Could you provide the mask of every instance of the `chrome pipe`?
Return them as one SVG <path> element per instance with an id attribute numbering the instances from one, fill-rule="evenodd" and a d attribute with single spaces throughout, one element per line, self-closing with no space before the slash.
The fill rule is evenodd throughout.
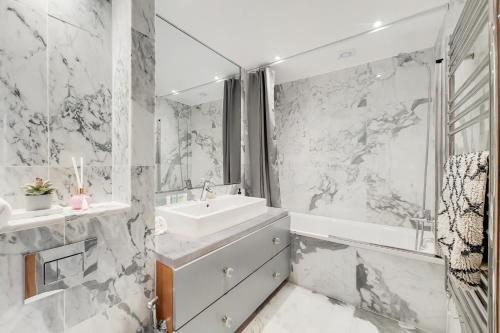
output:
<path id="1" fill-rule="evenodd" d="M 488 327 L 489 333 L 497 333 L 498 331 L 498 272 L 498 249 L 499 245 L 498 240 L 498 226 L 499 216 L 498 212 L 499 206 L 498 180 L 500 175 L 499 170 L 499 121 L 498 82 L 499 78 L 498 71 L 498 42 L 499 14 L 498 0 L 488 0 L 489 4 L 489 21 L 490 65 L 490 89 L 491 93 L 490 110 L 490 166 L 489 173 L 489 210 L 488 233 L 488 320 Z"/>
<path id="2" fill-rule="evenodd" d="M 161 154 L 161 119 L 157 119 L 156 130 L 156 144 L 155 151 L 156 157 L 155 155 L 156 173 L 156 190 L 157 192 L 161 191 L 162 185 L 162 175 Z"/>
<path id="3" fill-rule="evenodd" d="M 445 142 L 443 139 L 444 128 L 445 122 L 443 121 L 443 117 L 446 113 L 447 100 L 446 99 L 446 85 L 447 79 L 446 71 L 447 67 L 446 62 L 446 57 L 444 57 L 442 62 L 436 66 L 435 95 L 435 100 L 438 102 L 434 104 L 435 116 L 435 187 L 434 191 L 435 195 L 434 216 L 434 228 L 433 232 L 434 236 L 434 243 L 435 253 L 439 253 L 439 245 L 437 239 L 437 226 L 439 210 L 442 176 L 442 172 L 444 164 L 443 146 Z"/>

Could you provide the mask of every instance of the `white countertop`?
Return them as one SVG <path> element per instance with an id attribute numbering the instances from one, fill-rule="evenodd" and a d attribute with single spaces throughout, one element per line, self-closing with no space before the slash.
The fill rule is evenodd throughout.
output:
<path id="1" fill-rule="evenodd" d="M 288 211 L 277 208 L 268 208 L 266 213 L 242 223 L 213 234 L 198 238 L 192 238 L 178 234 L 166 233 L 154 237 L 154 246 L 153 250 L 157 260 L 174 269 L 184 265 L 202 256 L 211 252 L 272 223 L 279 219 L 288 216 Z"/>

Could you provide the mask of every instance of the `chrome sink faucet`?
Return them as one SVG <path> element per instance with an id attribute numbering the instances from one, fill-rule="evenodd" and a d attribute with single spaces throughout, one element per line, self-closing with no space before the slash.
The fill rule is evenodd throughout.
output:
<path id="1" fill-rule="evenodd" d="M 203 186 L 202 191 L 200 197 L 200 201 L 206 201 L 207 194 L 209 193 L 213 193 L 213 189 L 212 189 L 211 185 L 213 185 L 211 181 L 210 180 L 206 180 L 203 182 Z"/>

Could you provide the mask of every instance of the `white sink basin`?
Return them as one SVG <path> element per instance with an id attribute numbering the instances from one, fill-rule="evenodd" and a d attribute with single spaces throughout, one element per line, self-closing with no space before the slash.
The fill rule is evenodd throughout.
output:
<path id="1" fill-rule="evenodd" d="M 208 235 L 233 226 L 255 217 L 263 214 L 267 212 L 266 200 L 261 198 L 247 197 L 239 195 L 224 195 L 211 200 L 189 202 L 185 204 L 173 206 L 162 206 L 156 207 L 156 215 L 164 218 L 167 223 L 167 231 L 170 232 L 195 237 L 199 237 Z"/>

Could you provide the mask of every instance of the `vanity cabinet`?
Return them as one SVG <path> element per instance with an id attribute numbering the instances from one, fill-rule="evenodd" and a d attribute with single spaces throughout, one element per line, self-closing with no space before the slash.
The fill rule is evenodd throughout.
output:
<path id="1" fill-rule="evenodd" d="M 172 268 L 157 261 L 157 294 L 159 298 L 158 319 L 167 319 L 169 330 L 182 333 L 193 332 L 234 332 L 276 288 L 288 277 L 290 268 L 290 221 L 288 215 L 270 224 L 190 262 L 178 268 Z"/>

